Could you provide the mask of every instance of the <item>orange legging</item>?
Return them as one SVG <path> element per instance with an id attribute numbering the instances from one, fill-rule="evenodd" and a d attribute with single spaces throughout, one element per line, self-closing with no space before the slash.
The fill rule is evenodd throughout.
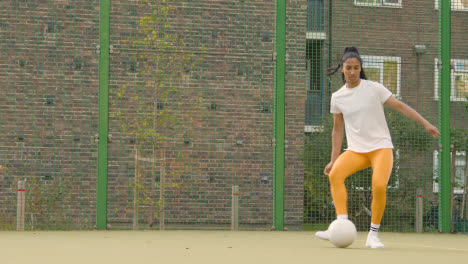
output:
<path id="1" fill-rule="evenodd" d="M 372 178 L 372 191 L 373 195 L 371 209 L 372 212 L 371 223 L 378 225 L 380 224 L 386 205 L 386 193 L 388 181 L 393 167 L 393 154 L 391 148 L 385 148 L 366 153 L 359 153 L 348 150 L 342 153 L 335 162 L 329 174 L 329 179 L 331 187 L 331 193 L 335 206 L 337 215 L 343 215 L 347 214 L 347 191 L 344 183 L 347 177 L 360 170 L 372 167 L 373 171 Z"/>

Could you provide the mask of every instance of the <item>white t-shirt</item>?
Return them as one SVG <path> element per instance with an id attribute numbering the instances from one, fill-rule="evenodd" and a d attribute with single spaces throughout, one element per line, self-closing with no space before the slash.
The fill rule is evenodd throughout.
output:
<path id="1" fill-rule="evenodd" d="M 379 83 L 362 79 L 357 87 L 349 88 L 345 85 L 337 91 L 332 94 L 331 103 L 331 113 L 337 114 L 342 113 L 344 119 L 346 135 L 349 150 L 361 153 L 365 153 L 384 148 L 393 148 L 390 134 L 384 114 L 383 104 L 392 94 L 389 90 Z"/>

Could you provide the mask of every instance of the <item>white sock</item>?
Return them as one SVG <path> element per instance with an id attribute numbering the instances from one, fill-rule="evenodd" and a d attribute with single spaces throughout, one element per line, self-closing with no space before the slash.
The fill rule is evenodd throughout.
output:
<path id="1" fill-rule="evenodd" d="M 383 248 L 385 247 L 378 237 L 378 231 L 380 227 L 380 225 L 372 224 L 371 222 L 371 225 L 369 233 L 367 237 L 366 243 L 366 247 L 374 249 Z"/>
<path id="2" fill-rule="evenodd" d="M 378 225 L 371 223 L 370 230 L 369 234 L 377 236 L 380 226 L 381 225 Z"/>
<path id="3" fill-rule="evenodd" d="M 338 215 L 337 218 L 338 219 L 348 219 L 348 215 L 346 214 L 342 215 Z"/>

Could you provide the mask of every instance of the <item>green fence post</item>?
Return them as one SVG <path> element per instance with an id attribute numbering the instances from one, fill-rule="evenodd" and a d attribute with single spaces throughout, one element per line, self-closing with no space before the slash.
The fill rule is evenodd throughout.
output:
<path id="1" fill-rule="evenodd" d="M 100 12 L 99 53 L 99 112 L 98 137 L 99 141 L 98 146 L 97 182 L 97 213 L 96 215 L 97 229 L 101 230 L 107 228 L 107 172 L 108 146 L 107 142 L 108 138 L 108 120 L 109 72 L 109 42 L 110 36 L 109 32 L 110 22 L 110 0 L 100 0 Z"/>
<path id="2" fill-rule="evenodd" d="M 450 105 L 451 83 L 450 55 L 451 41 L 451 1 L 439 0 L 439 78 L 439 126 L 441 134 L 439 141 L 439 170 L 439 230 L 444 233 L 450 233 L 451 218 L 450 207 L 451 202 L 450 173 Z"/>
<path id="3" fill-rule="evenodd" d="M 286 30 L 286 4 L 285 0 L 276 0 L 276 24 L 275 53 L 274 57 L 276 58 L 275 69 L 275 93 L 274 116 L 274 199 L 273 203 L 274 205 L 273 225 L 276 230 L 284 230 L 284 199 L 285 149 L 285 69 L 286 47 Z"/>

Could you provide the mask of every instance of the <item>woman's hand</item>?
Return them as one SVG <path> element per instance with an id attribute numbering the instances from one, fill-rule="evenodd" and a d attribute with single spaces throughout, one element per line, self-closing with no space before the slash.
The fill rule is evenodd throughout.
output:
<path id="1" fill-rule="evenodd" d="M 438 129 L 436 129 L 438 128 L 432 125 L 433 124 L 428 123 L 425 127 L 425 128 L 427 131 L 428 132 L 435 138 L 437 138 L 438 137 L 440 133 Z"/>
<path id="2" fill-rule="evenodd" d="M 326 166 L 324 170 L 324 174 L 328 176 L 333 166 L 334 162 L 330 161 Z"/>

